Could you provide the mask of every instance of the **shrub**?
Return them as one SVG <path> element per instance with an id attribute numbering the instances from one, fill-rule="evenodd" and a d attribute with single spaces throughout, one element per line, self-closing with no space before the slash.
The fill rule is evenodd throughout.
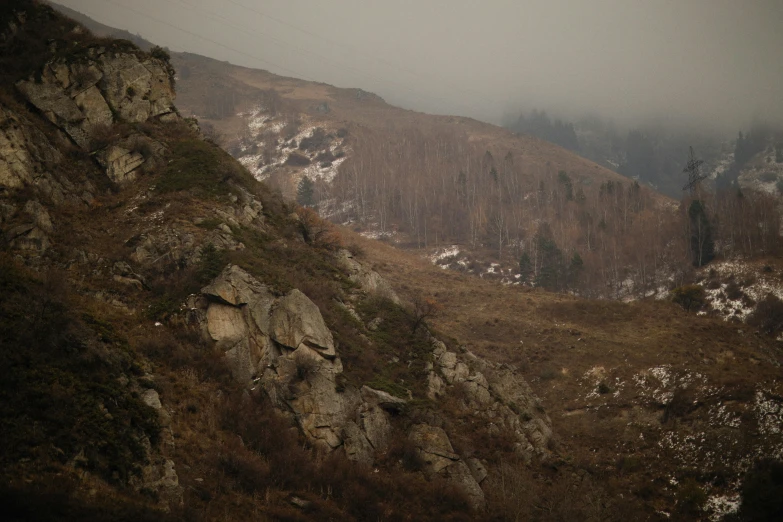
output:
<path id="1" fill-rule="evenodd" d="M 296 366 L 296 374 L 298 379 L 303 380 L 308 380 L 320 370 L 321 366 L 321 362 L 318 357 L 299 351 L 297 351 L 294 355 L 293 359 Z"/>
<path id="2" fill-rule="evenodd" d="M 166 63 L 170 63 L 171 58 L 170 54 L 167 49 L 159 46 L 153 46 L 150 51 L 150 55 L 154 58 L 158 59 Z"/>
<path id="3" fill-rule="evenodd" d="M 0 257 L 0 291 L 4 297 L 0 301 L 0 365 L 4 370 L 4 378 L 0 384 L 0 443 L 4 449 L 0 462 L 4 465 L 43 454 L 51 447 L 59 448 L 58 456 L 52 458 L 63 463 L 84 449 L 85 467 L 108 480 L 113 476 L 124 482 L 136 470 L 147 454 L 140 437 L 146 433 L 154 445 L 159 429 L 157 412 L 145 404 L 117 379 L 139 371 L 139 363 L 128 349 L 128 343 L 114 328 L 110 322 L 86 313 L 77 315 L 65 298 L 67 290 L 61 282 L 64 277 L 53 274 L 49 280 L 37 281 Z"/>
<path id="4" fill-rule="evenodd" d="M 676 495 L 677 506 L 677 510 L 680 514 L 687 515 L 696 515 L 700 514 L 708 496 L 694 479 L 690 478 L 682 483 Z"/>
<path id="5" fill-rule="evenodd" d="M 310 159 L 303 155 L 298 153 L 292 152 L 285 161 L 285 165 L 290 166 L 307 166 L 311 164 Z"/>
<path id="6" fill-rule="evenodd" d="M 685 285 L 676 288 L 670 292 L 670 297 L 673 302 L 683 307 L 686 311 L 697 310 L 704 306 L 705 302 L 705 293 L 703 288 L 698 285 Z"/>
<path id="7" fill-rule="evenodd" d="M 731 280 L 727 285 L 725 289 L 725 292 L 728 298 L 732 300 L 737 300 L 742 298 L 744 294 L 741 288 L 736 281 Z"/>
<path id="8" fill-rule="evenodd" d="M 313 151 L 318 149 L 328 143 L 328 139 L 323 129 L 321 128 L 316 128 L 313 132 L 312 136 L 308 137 L 302 139 L 299 145 L 299 150 L 309 151 Z"/>
<path id="9" fill-rule="evenodd" d="M 215 145 L 198 139 L 184 139 L 173 144 L 171 148 L 172 157 L 157 184 L 157 189 L 162 193 L 192 190 L 205 195 L 214 196 L 226 194 L 230 187 L 229 183 L 233 182 L 245 187 L 255 187 L 257 183 L 253 177 L 239 164 L 225 152 Z"/>
<path id="10" fill-rule="evenodd" d="M 769 335 L 776 335 L 783 330 L 783 301 L 770 292 L 765 299 L 758 304 L 755 310 L 749 317 L 747 322 L 753 326 L 757 327 L 763 333 Z"/>
<path id="11" fill-rule="evenodd" d="M 342 247 L 342 239 L 339 233 L 333 225 L 327 221 L 320 218 L 316 212 L 310 208 L 300 207 L 296 212 L 299 218 L 300 228 L 303 237 L 306 243 L 316 247 L 328 250 L 336 250 Z"/>
<path id="12" fill-rule="evenodd" d="M 777 460 L 766 459 L 756 462 L 748 472 L 744 480 L 741 492 L 742 502 L 738 515 L 740 520 L 758 521 L 771 520 L 779 520 L 780 515 L 783 511 L 783 463 Z"/>

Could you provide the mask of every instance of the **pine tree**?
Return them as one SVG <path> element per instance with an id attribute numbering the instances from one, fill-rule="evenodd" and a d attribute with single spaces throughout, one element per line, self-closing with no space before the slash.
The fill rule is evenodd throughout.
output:
<path id="1" fill-rule="evenodd" d="M 548 224 L 542 224 L 537 233 L 535 239 L 541 261 L 541 267 L 535 279 L 535 285 L 553 291 L 557 291 L 561 289 L 563 284 L 563 256 L 554 239 Z"/>
<path id="2" fill-rule="evenodd" d="M 526 252 L 521 255 L 519 262 L 520 276 L 520 282 L 524 284 L 529 282 L 533 272 L 533 266 L 530 257 L 527 252 Z"/>
<path id="3" fill-rule="evenodd" d="M 570 177 L 566 171 L 561 170 L 558 174 L 558 182 L 564 186 L 565 192 L 566 200 L 571 201 L 574 199 L 572 182 Z"/>
<path id="4" fill-rule="evenodd" d="M 297 201 L 301 206 L 308 207 L 312 207 L 314 203 L 313 195 L 314 195 L 314 185 L 312 181 L 305 175 L 301 180 L 298 186 L 297 195 Z"/>

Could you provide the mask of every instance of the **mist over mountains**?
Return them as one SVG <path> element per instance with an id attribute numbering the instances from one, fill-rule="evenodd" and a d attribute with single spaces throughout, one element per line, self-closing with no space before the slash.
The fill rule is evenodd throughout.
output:
<path id="1" fill-rule="evenodd" d="M 628 127 L 652 123 L 698 130 L 711 129 L 733 134 L 755 120 L 780 121 L 783 117 L 783 65 L 777 51 L 783 47 L 783 11 L 775 0 L 761 0 L 750 3 L 723 1 L 660 2 L 636 5 L 616 0 L 590 2 L 496 1 L 479 5 L 466 2 L 431 1 L 425 3 L 409 1 L 375 4 L 346 0 L 321 3 L 274 0 L 260 6 L 245 0 L 199 0 L 135 1 L 65 0 L 60 2 L 111 26 L 121 28 L 177 51 L 184 50 L 280 74 L 347 87 L 359 87 L 377 93 L 392 104 L 432 113 L 460 114 L 499 124 L 506 114 L 540 108 L 558 112 L 561 117 L 572 120 L 594 113 Z"/>

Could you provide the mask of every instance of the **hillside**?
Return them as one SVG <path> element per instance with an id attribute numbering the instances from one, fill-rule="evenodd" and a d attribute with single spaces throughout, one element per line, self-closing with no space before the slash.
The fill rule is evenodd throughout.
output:
<path id="1" fill-rule="evenodd" d="M 430 257 L 441 266 L 510 284 L 541 287 L 583 296 L 629 300 L 665 295 L 671 288 L 695 281 L 694 258 L 689 195 L 680 191 L 687 177 L 682 171 L 691 143 L 714 178 L 723 163 L 714 170 L 715 140 L 687 133 L 629 132 L 626 142 L 631 171 L 654 167 L 682 197 L 681 204 L 648 188 L 639 172 L 641 184 L 618 175 L 549 142 L 465 118 L 427 115 L 394 107 L 362 89 L 344 89 L 241 67 L 189 53 L 174 54 L 173 63 L 178 75 L 178 103 L 183 112 L 198 117 L 206 134 L 237 158 L 256 177 L 281 190 L 284 196 L 316 209 L 321 216 L 361 232 Z M 743 182 L 743 200 L 738 202 L 731 193 L 701 193 L 715 253 L 720 260 L 774 256 L 781 252 L 780 209 L 777 203 L 774 172 L 763 172 L 764 182 Z M 533 113 L 527 123 L 545 126 L 551 132 L 569 131 L 569 125 L 549 121 L 545 113 Z M 610 124 L 597 120 L 582 122 L 610 135 L 617 134 Z M 118 34 L 113 30 L 82 17 L 100 34 Z M 755 147 L 757 130 L 748 133 L 748 150 Z M 665 150 L 665 161 L 655 159 L 651 147 Z M 738 234 L 748 237 L 746 242 L 735 241 Z"/>
<path id="2" fill-rule="evenodd" d="M 489 147 L 520 147 L 520 157 L 569 169 L 571 179 L 612 186 L 614 202 L 626 201 L 609 174 L 548 144 L 461 119 L 433 118 L 391 108 L 372 95 L 237 69 L 236 78 L 222 73 L 226 64 L 99 37 L 40 3 L 16 0 L 0 7 L 0 366 L 5 377 L 0 385 L 0 497 L 9 520 L 633 520 L 770 519 L 780 507 L 783 393 L 779 379 L 782 352 L 773 334 L 664 301 L 621 302 L 583 299 L 523 285 L 508 285 L 437 267 L 421 256 L 321 219 L 312 208 L 296 205 L 216 145 L 216 133 L 247 128 L 248 117 L 192 120 L 178 100 L 201 96 L 183 86 L 183 71 L 260 94 L 268 105 L 254 116 L 260 130 L 283 124 L 273 135 L 292 132 L 290 152 L 277 141 L 274 154 L 313 156 L 330 151 L 348 170 L 317 166 L 322 175 L 353 173 L 386 135 L 403 147 L 427 144 L 423 158 L 442 159 L 476 144 L 480 162 Z M 701 281 L 707 290 L 740 299 L 728 274 L 719 271 Z M 289 164 L 270 170 L 269 177 L 302 176 L 313 165 Z M 577 209 L 560 185 L 560 215 Z M 403 114 L 416 124 L 381 136 L 381 126 L 400 127 Z M 468 127 L 455 142 L 451 126 Z M 782 268 L 770 260 L 769 280 Z M 646 203 L 667 202 L 652 193 Z"/>

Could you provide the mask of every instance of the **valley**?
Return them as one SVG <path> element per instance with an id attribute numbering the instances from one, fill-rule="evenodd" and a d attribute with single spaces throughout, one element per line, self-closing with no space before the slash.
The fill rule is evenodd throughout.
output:
<path id="1" fill-rule="evenodd" d="M 289 78 L 185 52 L 171 52 L 68 11 L 69 19 L 44 2 L 13 0 L 0 11 L 0 366 L 7 377 L 0 387 L 0 496 L 11 520 L 651 520 L 773 521 L 780 507 L 783 452 L 783 276 L 780 203 L 767 170 L 776 162 L 768 149 L 748 160 L 739 186 L 723 192 L 699 185 L 679 201 L 545 140 L 460 116 L 436 116 L 392 106 L 371 92 Z"/>

